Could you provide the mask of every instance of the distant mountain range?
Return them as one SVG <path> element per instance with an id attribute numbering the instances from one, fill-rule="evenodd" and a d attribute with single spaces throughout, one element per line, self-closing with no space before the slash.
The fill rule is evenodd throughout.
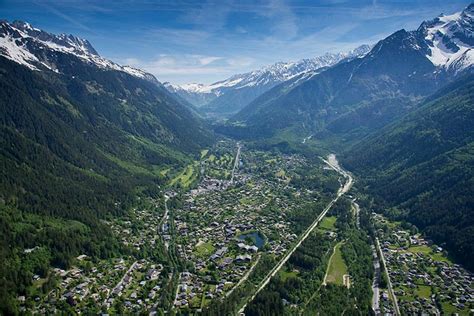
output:
<path id="1" fill-rule="evenodd" d="M 310 76 L 299 75 L 278 85 L 260 96 L 230 119 L 235 123 L 235 128 L 228 127 L 227 132 L 237 135 L 253 135 L 268 136 L 289 128 L 294 128 L 307 135 L 314 133 L 355 133 L 360 136 L 372 129 L 381 127 L 404 114 L 422 99 L 448 83 L 461 74 L 472 72 L 474 59 L 473 4 L 463 11 L 449 16 L 441 16 L 431 21 L 425 22 L 415 31 L 401 30 L 380 41 L 363 57 L 340 63 L 318 74 Z"/>
<path id="2" fill-rule="evenodd" d="M 333 53 L 328 53 L 322 56 L 309 59 L 303 59 L 296 62 L 279 62 L 261 69 L 246 73 L 235 75 L 225 80 L 214 83 L 210 85 L 196 84 L 195 83 L 178 86 L 170 83 L 164 83 L 164 86 L 171 92 L 176 94 L 195 106 L 200 108 L 201 111 L 209 115 L 226 116 L 237 112 L 260 95 L 281 83 L 303 74 L 310 75 L 317 73 L 342 61 L 362 57 L 369 52 L 371 47 L 368 45 L 363 45 L 349 52 Z"/>

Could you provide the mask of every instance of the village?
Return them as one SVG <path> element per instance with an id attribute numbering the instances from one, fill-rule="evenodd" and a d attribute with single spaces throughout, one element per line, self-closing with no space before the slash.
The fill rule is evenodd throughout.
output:
<path id="1" fill-rule="evenodd" d="M 386 288 L 380 292 L 380 299 L 383 313 L 393 313 L 394 309 L 393 299 L 396 301 L 401 314 L 448 314 L 471 315 L 474 308 L 474 275 L 458 264 L 453 264 L 443 249 L 421 235 L 413 228 L 402 228 L 400 223 L 390 221 L 380 214 L 372 213 L 382 253 L 385 260 L 388 273 L 386 283 L 391 284 L 395 298 L 391 298 L 389 292 Z"/>
<path id="2" fill-rule="evenodd" d="M 234 146 L 224 142 L 211 153 L 205 153 L 199 164 L 199 181 L 191 188 L 180 191 L 180 187 L 167 189 L 160 199 L 145 198 L 127 215 L 106 223 L 129 251 L 129 255 L 112 259 L 95 261 L 85 255 L 78 256 L 70 270 L 52 269 L 47 280 L 33 275 L 33 283 L 36 288 L 53 279 L 58 285 L 45 296 L 37 295 L 32 302 L 23 296 L 18 297 L 21 310 L 47 314 L 66 310 L 78 312 L 85 309 L 97 313 L 136 313 L 147 311 L 153 314 L 172 309 L 184 312 L 201 311 L 215 300 L 227 297 L 248 277 L 263 255 L 273 256 L 277 260 L 283 257 L 297 239 L 299 233 L 293 212 L 302 201 L 314 202 L 325 198 L 325 193 L 295 185 L 291 179 L 299 177 L 299 172 L 308 168 L 309 161 L 298 155 L 275 155 L 239 147 L 236 156 Z M 469 315 L 474 310 L 474 275 L 452 261 L 443 249 L 421 235 L 414 226 L 391 221 L 379 214 L 372 213 L 380 255 L 374 250 L 375 261 L 380 261 L 381 277 L 378 294 L 378 314 L 452 314 Z M 170 201 L 179 197 L 181 202 L 178 207 L 169 208 Z M 322 172 L 331 172 L 321 167 Z M 34 248 L 25 251 L 38 251 Z"/>
<path id="3" fill-rule="evenodd" d="M 197 168 L 199 175 L 191 175 L 196 178 L 195 184 L 185 187 L 182 182 L 171 180 L 174 185 L 164 190 L 160 198 L 144 198 L 124 216 L 104 221 L 127 250 L 122 256 L 101 260 L 94 260 L 86 255 L 77 256 L 69 270 L 54 268 L 45 279 L 34 275 L 32 288 L 39 293 L 27 299 L 23 296 L 17 297 L 22 311 L 46 314 L 62 311 L 76 312 L 87 310 L 92 313 L 137 313 L 144 311 L 154 314 L 172 310 L 200 311 L 216 300 L 229 296 L 253 271 L 263 254 L 272 256 L 277 260 L 283 257 L 307 225 L 295 211 L 303 203 L 313 203 L 331 197 L 332 191 L 322 192 L 293 184 L 292 179 L 301 177 L 302 170 L 308 170 L 316 166 L 299 155 L 273 154 L 238 147 L 237 154 L 235 143 L 223 142 L 202 156 Z M 43 283 L 55 281 L 54 289 L 43 295 L 40 291 Z M 314 172 L 327 174 L 331 177 L 336 174 L 321 165 L 317 165 Z M 337 188 L 339 184 L 336 176 L 333 180 Z"/>
<path id="4" fill-rule="evenodd" d="M 131 249 L 134 254 L 127 257 L 103 260 L 95 262 L 85 255 L 78 256 L 72 268 L 68 270 L 56 268 L 51 271 L 49 279 L 56 280 L 57 286 L 44 297 L 37 296 L 32 304 L 23 297 L 18 298 L 22 311 L 33 310 L 40 313 L 56 313 L 67 310 L 80 311 L 87 307 L 89 311 L 118 312 L 124 310 L 130 311 L 155 310 L 159 305 L 162 288 L 171 280 L 171 272 L 160 263 L 152 258 L 141 258 L 139 254 L 147 249 L 156 249 L 163 245 L 158 231 L 164 215 L 157 200 L 148 200 L 146 207 L 138 209 L 134 208 L 128 218 L 117 219 L 108 223 L 113 231 L 119 236 L 123 244 Z M 38 287 L 48 280 L 33 275 L 33 285 Z"/>
<path id="5" fill-rule="evenodd" d="M 197 188 L 186 193 L 184 207 L 175 212 L 176 239 L 179 256 L 193 267 L 188 271 L 181 273 L 174 303 L 176 308 L 202 309 L 214 299 L 228 294 L 249 272 L 259 260 L 261 253 L 271 254 L 278 258 L 282 256 L 297 238 L 297 234 L 292 230 L 288 212 L 295 207 L 299 200 L 316 200 L 319 196 L 317 192 L 295 189 L 289 183 L 291 173 L 308 162 L 297 156 L 281 156 L 270 161 L 263 153 L 243 151 L 233 182 L 224 178 L 230 174 L 222 173 L 222 178 L 213 178 L 206 176 Z M 206 168 L 216 174 L 214 167 L 208 164 Z"/>

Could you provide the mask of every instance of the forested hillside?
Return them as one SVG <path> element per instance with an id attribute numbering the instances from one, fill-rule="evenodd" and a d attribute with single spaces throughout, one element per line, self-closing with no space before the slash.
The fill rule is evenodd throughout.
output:
<path id="1" fill-rule="evenodd" d="M 257 128 L 271 135 L 279 130 L 294 126 L 304 130 L 308 133 L 320 131 L 332 124 L 338 125 L 342 119 L 354 124 L 344 124 L 344 130 L 340 130 L 335 126 L 329 129 L 336 133 L 372 127 L 371 121 L 361 121 L 354 118 L 364 111 L 382 123 L 392 121 L 407 110 L 421 97 L 435 91 L 444 79 L 433 73 L 435 68 L 420 50 L 413 49 L 414 46 L 421 45 L 418 39 L 402 29 L 378 43 L 365 57 L 337 65 L 313 77 L 296 79 L 292 82 L 285 83 L 267 92 L 237 114 L 233 119 L 237 122 L 242 122 L 249 128 Z M 393 103 L 404 99 L 404 105 L 393 110 Z"/>
<path id="2" fill-rule="evenodd" d="M 474 76 L 470 75 L 459 80 L 443 89 L 431 97 L 416 111 L 397 122 L 385 128 L 379 133 L 356 144 L 345 154 L 344 165 L 363 176 L 367 189 L 379 199 L 382 207 L 393 215 L 411 222 L 421 228 L 438 243 L 444 243 L 451 253 L 472 269 L 474 267 L 471 259 L 474 252 L 474 192 Z"/>
<path id="3" fill-rule="evenodd" d="M 438 90 L 459 76 L 471 72 L 472 30 L 474 5 L 470 5 L 465 10 L 454 15 L 423 22 L 418 29 L 411 31 L 402 29 L 379 41 L 365 56 L 346 62 L 341 62 L 318 74 L 296 77 L 277 86 L 260 96 L 234 116 L 226 126 L 219 127 L 219 131 L 233 136 L 250 138 L 261 137 L 270 137 L 291 130 L 306 136 L 312 134 L 319 138 L 325 138 L 329 135 L 345 140 L 357 140 L 396 120 L 413 109 L 422 99 Z M 448 46 L 438 46 L 442 42 Z"/>
<path id="4" fill-rule="evenodd" d="M 172 98 L 169 93 L 155 83 L 118 71 L 100 69 L 82 62 L 74 56 L 64 55 L 74 67 L 74 76 L 45 71 L 34 71 L 0 56 L 0 228 L 2 235 L 0 258 L 2 265 L 0 286 L 1 290 L 10 289 L 9 295 L 0 295 L 5 299 L 29 285 L 32 275 L 46 273 L 49 263 L 67 268 L 72 257 L 83 253 L 97 257 L 107 257 L 120 249 L 101 220 L 124 212 L 134 203 L 137 195 L 155 195 L 166 179 L 159 171 L 167 167 L 180 167 L 194 155 L 198 155 L 200 147 L 210 143 L 211 136 L 196 116 Z M 45 246 L 44 250 L 21 260 L 23 249 Z M 0 306 L 10 306 L 7 302 Z"/>

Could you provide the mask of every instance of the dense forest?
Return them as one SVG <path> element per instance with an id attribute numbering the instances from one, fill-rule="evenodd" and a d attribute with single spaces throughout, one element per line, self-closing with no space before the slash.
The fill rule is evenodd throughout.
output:
<path id="1" fill-rule="evenodd" d="M 0 272 L 1 307 L 7 311 L 15 304 L 14 297 L 25 292 L 34 274 L 44 276 L 49 266 L 68 267 L 75 256 L 86 254 L 96 258 L 109 257 L 122 250 L 102 221 L 112 216 L 123 216 L 131 206 L 137 204 L 137 196 L 157 196 L 167 177 L 159 172 L 167 166 L 177 168 L 186 164 L 206 144 L 211 143 L 212 137 L 194 114 L 176 101 L 162 88 L 156 84 L 118 71 L 105 70 L 80 62 L 77 57 L 64 55 L 61 62 L 74 64 L 74 76 L 49 72 L 35 72 L 0 56 L 0 199 L 0 228 L 2 235 L 0 254 L 2 265 Z M 34 247 L 34 252 L 23 252 Z"/>
<path id="2" fill-rule="evenodd" d="M 474 77 L 470 75 L 462 78 L 433 95 L 415 111 L 405 117 L 401 121 L 384 128 L 382 132 L 368 138 L 355 145 L 344 155 L 343 164 L 361 175 L 367 191 L 374 195 L 379 209 L 395 218 L 408 221 L 416 225 L 439 244 L 446 246 L 452 255 L 473 270 L 474 264 L 471 259 L 474 252 L 474 223 L 473 219 L 474 201 L 473 191 L 474 181 Z"/>

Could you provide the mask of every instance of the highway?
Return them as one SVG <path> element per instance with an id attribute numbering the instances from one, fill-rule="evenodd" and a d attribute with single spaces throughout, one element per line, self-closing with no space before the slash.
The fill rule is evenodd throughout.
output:
<path id="1" fill-rule="evenodd" d="M 401 316 L 396 296 L 395 295 L 387 268 L 387 267 L 384 255 L 380 247 L 380 244 L 378 238 L 376 238 L 376 244 L 377 250 L 380 255 L 383 267 L 387 278 L 388 288 L 389 294 L 392 299 L 392 300 L 394 307 L 394 311 L 396 316 Z"/>

